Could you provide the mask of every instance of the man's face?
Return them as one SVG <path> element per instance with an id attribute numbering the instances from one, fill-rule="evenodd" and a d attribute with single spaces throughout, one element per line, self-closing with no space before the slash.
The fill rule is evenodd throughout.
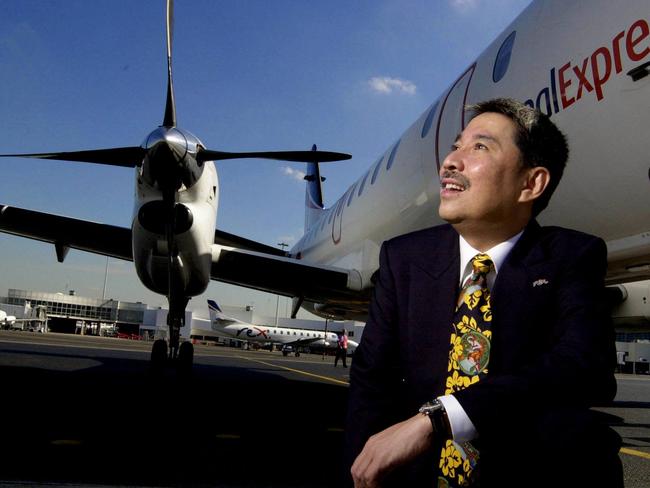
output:
<path id="1" fill-rule="evenodd" d="M 474 117 L 457 139 L 440 169 L 440 177 L 441 187 L 439 213 L 442 218 L 452 224 L 467 225 L 498 225 L 510 222 L 515 215 L 521 215 L 522 208 L 518 201 L 526 181 L 526 170 L 520 161 L 521 154 L 515 143 L 515 125 L 507 116 L 496 113 L 485 113 Z"/>

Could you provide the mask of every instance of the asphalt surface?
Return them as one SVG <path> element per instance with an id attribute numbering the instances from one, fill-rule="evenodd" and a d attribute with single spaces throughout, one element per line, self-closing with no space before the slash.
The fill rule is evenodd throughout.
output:
<path id="1" fill-rule="evenodd" d="M 210 346 L 196 346 L 193 375 L 186 377 L 169 368 L 156 375 L 149 368 L 150 343 L 116 339 L 0 331 L 0 426 L 0 487 L 47 486 L 131 486 L 316 487 L 339 486 L 348 370 L 333 367 L 333 358 L 305 354 L 299 358 L 263 351 L 250 351 Z M 622 458 L 627 488 L 648 488 L 650 477 L 650 376 L 618 376 L 619 393 L 613 405 L 600 409 L 623 438 Z"/>

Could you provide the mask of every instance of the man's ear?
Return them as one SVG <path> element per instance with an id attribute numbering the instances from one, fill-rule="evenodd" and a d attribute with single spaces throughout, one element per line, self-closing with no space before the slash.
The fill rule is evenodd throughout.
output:
<path id="1" fill-rule="evenodd" d="M 540 197 L 550 182 L 550 173 L 546 167 L 534 167 L 526 169 L 526 176 L 523 182 L 523 186 L 519 198 L 519 202 L 532 202 Z"/>

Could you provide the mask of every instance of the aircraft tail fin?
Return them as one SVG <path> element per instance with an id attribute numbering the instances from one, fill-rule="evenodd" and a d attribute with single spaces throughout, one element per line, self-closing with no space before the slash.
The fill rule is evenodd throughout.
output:
<path id="1" fill-rule="evenodd" d="M 318 220 L 321 215 L 324 207 L 323 203 L 322 188 L 322 182 L 326 179 L 320 176 L 319 162 L 309 162 L 307 165 L 307 170 L 304 178 L 306 182 L 305 205 L 305 232 Z M 316 151 L 318 147 L 314 144 L 311 151 Z"/>
<path id="2" fill-rule="evenodd" d="M 216 318 L 217 319 L 223 318 L 224 316 L 223 312 L 219 305 L 218 305 L 216 301 L 209 299 L 208 301 L 207 299 L 209 310 L 210 318 L 211 322 L 214 322 Z"/>
<path id="3" fill-rule="evenodd" d="M 227 316 L 220 307 L 215 300 L 207 300 L 208 303 L 211 327 L 213 330 L 218 331 L 222 328 L 229 325 L 234 324 L 241 324 L 242 322 L 232 317 Z"/>

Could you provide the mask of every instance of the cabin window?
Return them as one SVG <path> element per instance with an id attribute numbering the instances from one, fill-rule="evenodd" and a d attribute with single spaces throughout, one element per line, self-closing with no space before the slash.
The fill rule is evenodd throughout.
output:
<path id="1" fill-rule="evenodd" d="M 366 173 L 359 187 L 359 189 L 357 195 L 357 196 L 361 196 L 362 193 L 366 182 L 370 173 L 370 168 Z"/>
<path id="2" fill-rule="evenodd" d="M 438 106 L 439 101 L 436 101 L 432 106 L 423 125 L 421 136 L 422 138 L 426 137 L 429 132 L 432 125 L 435 113 Z"/>
<path id="3" fill-rule="evenodd" d="M 371 179 L 371 185 L 374 184 L 377 178 L 379 171 L 383 158 L 383 156 L 382 156 L 377 163 L 373 172 Z"/>
<path id="4" fill-rule="evenodd" d="M 356 182 L 354 186 L 353 186 L 351 191 L 347 202 L 347 206 L 349 207 L 353 199 L 354 195 L 355 188 L 356 186 Z"/>
<path id="5" fill-rule="evenodd" d="M 395 145 L 392 150 L 389 157 L 386 167 L 386 171 L 390 170 L 395 158 L 396 154 L 401 142 L 401 140 L 399 140 Z"/>
<path id="6" fill-rule="evenodd" d="M 493 80 L 495 83 L 500 81 L 505 75 L 508 69 L 516 35 L 516 31 L 513 31 L 504 41 L 501 46 L 495 59 L 495 63 L 493 69 Z"/>

